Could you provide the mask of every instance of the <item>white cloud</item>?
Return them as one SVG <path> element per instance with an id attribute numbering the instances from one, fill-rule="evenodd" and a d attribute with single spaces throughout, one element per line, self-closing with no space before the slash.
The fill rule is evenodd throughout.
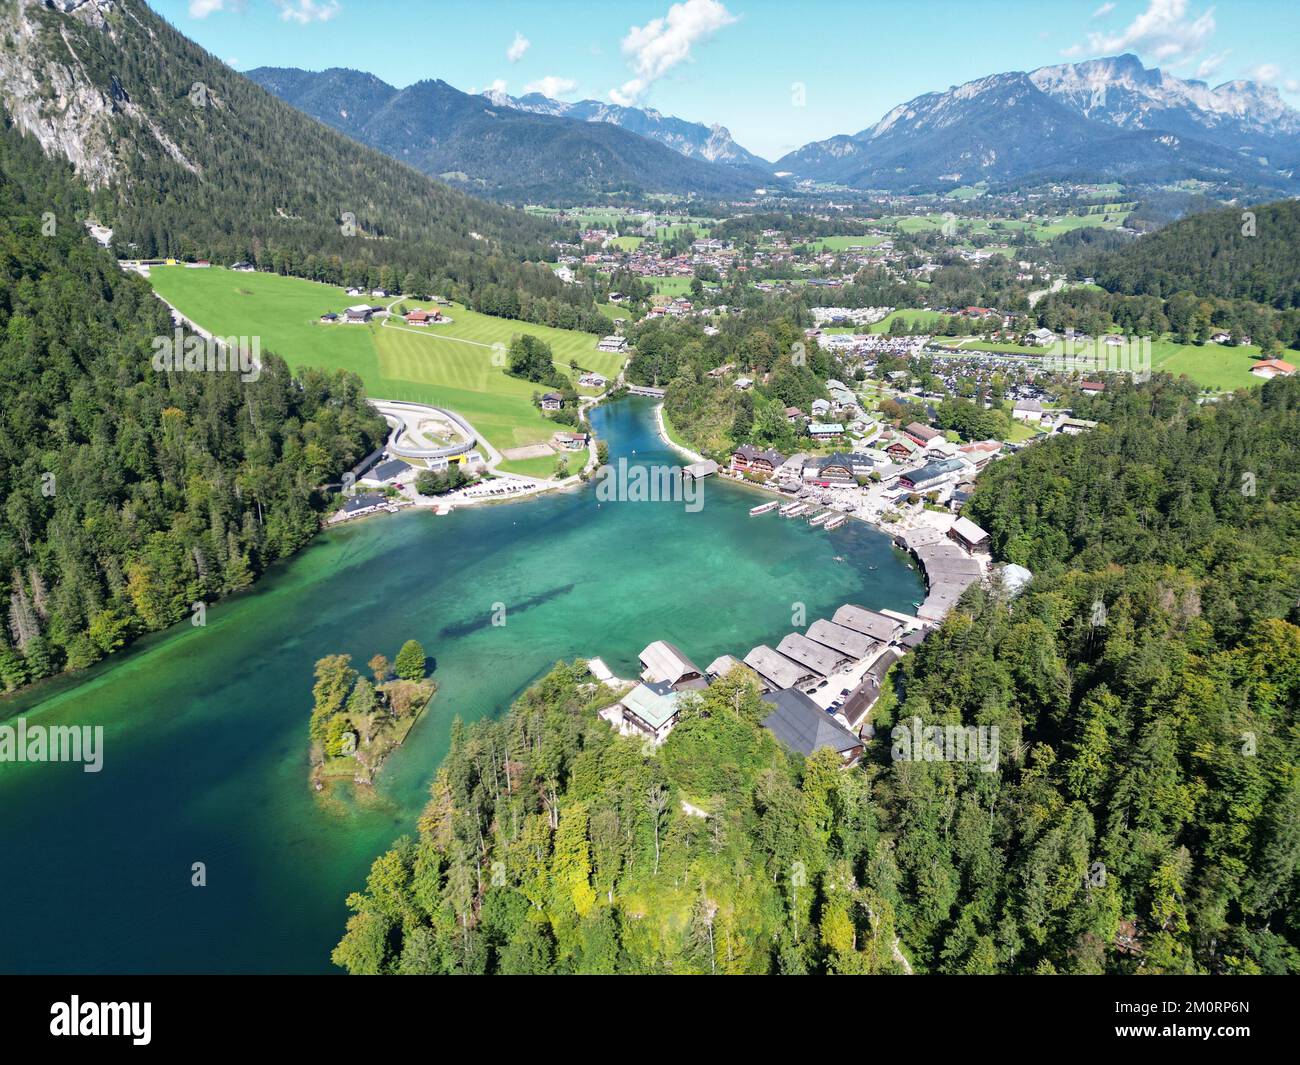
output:
<path id="1" fill-rule="evenodd" d="M 632 105 L 651 84 L 690 56 L 692 47 L 737 20 L 719 0 L 683 0 L 670 6 L 667 16 L 654 19 L 640 27 L 632 27 L 622 42 L 622 52 L 629 57 L 635 76 L 608 94 L 612 102 L 625 106 Z"/>
<path id="2" fill-rule="evenodd" d="M 1111 13 L 1116 8 L 1116 3 L 1107 0 L 1093 13 L 1092 18 L 1097 19 L 1102 18 Z"/>
<path id="3" fill-rule="evenodd" d="M 1250 78 L 1260 84 L 1271 85 L 1284 92 L 1291 94 L 1300 93 L 1300 80 L 1286 76 L 1278 65 L 1271 63 L 1263 63 L 1249 71 Z"/>
<path id="4" fill-rule="evenodd" d="M 1212 8 L 1199 15 L 1188 12 L 1188 0 L 1150 0 L 1148 8 L 1121 31 L 1116 33 L 1092 32 L 1088 34 L 1088 49 L 1093 54 L 1112 54 L 1132 50 L 1159 61 L 1186 58 L 1201 49 L 1215 32 L 1216 26 Z"/>
<path id="5" fill-rule="evenodd" d="M 467 90 L 470 95 L 505 94 L 507 93 L 507 82 L 503 79 L 498 78 L 494 80 L 484 89 L 471 88 Z"/>
<path id="6" fill-rule="evenodd" d="M 577 80 L 552 75 L 548 75 L 540 79 L 531 82 L 525 85 L 524 90 L 527 93 L 537 92 L 551 99 L 558 99 L 573 92 L 577 87 Z"/>
<path id="7" fill-rule="evenodd" d="M 1194 76 L 1198 79 L 1206 79 L 1212 76 L 1221 67 L 1231 50 L 1221 52 L 1207 56 L 1201 60 L 1196 69 Z"/>
<path id="8" fill-rule="evenodd" d="M 340 13 L 341 6 L 338 0 L 274 0 L 281 11 L 282 20 L 295 22 L 301 25 L 328 21 Z"/>
<path id="9" fill-rule="evenodd" d="M 525 37 L 520 32 L 516 31 L 514 38 L 507 50 L 506 55 L 508 60 L 512 63 L 518 62 L 530 48 L 531 42 Z"/>
<path id="10" fill-rule="evenodd" d="M 203 19 L 212 13 L 224 10 L 224 0 L 190 0 L 188 7 L 188 14 L 195 19 Z"/>

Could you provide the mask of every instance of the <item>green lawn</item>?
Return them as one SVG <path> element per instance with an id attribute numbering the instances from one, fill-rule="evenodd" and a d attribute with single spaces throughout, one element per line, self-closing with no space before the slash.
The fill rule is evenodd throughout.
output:
<path id="1" fill-rule="evenodd" d="M 597 309 L 611 319 L 611 322 L 616 319 L 621 318 L 634 321 L 635 317 L 626 305 L 622 305 L 615 303 L 606 302 L 602 304 L 597 304 Z"/>
<path id="2" fill-rule="evenodd" d="M 885 238 L 881 236 L 869 234 L 862 235 L 834 236 L 823 238 L 815 243 L 818 248 L 823 251 L 844 251 L 853 248 L 869 248 L 881 243 Z"/>
<path id="3" fill-rule="evenodd" d="M 429 403 L 451 408 L 464 416 L 499 450 L 546 441 L 558 428 L 532 405 L 531 396 L 543 386 L 508 377 L 493 344 L 508 344 L 514 335 L 527 332 L 550 343 L 557 367 L 575 379 L 569 360 L 613 378 L 618 373 L 623 357 L 595 351 L 595 336 L 482 315 L 455 304 L 443 310 L 454 320 L 446 326 L 408 327 L 403 324 L 329 325 L 319 323 L 319 314 L 360 302 L 375 302 L 366 297 L 349 297 L 341 288 L 265 273 L 235 273 L 216 267 L 204 270 L 166 267 L 151 270 L 155 289 L 188 316 L 218 335 L 258 336 L 263 350 L 280 354 L 291 365 L 349 369 L 360 375 L 370 396 Z M 537 475 L 551 473 L 553 458 L 504 462 L 502 470 Z M 401 301 L 409 308 L 428 304 Z"/>
<path id="4" fill-rule="evenodd" d="M 1264 357 L 1257 346 L 1222 346 L 1211 343 L 1182 345 L 1169 341 L 1159 341 L 1152 344 L 1153 369 L 1167 372 L 1175 376 L 1185 375 L 1202 387 L 1225 391 L 1262 385 L 1262 379 L 1249 374 L 1250 366 Z M 1300 352 L 1287 350 L 1281 357 L 1294 364 L 1300 361 Z"/>
<path id="5" fill-rule="evenodd" d="M 1005 437 L 1006 442 L 1019 443 L 1039 435 L 1039 431 L 1027 422 L 1012 419 L 1010 429 Z"/>
<path id="6" fill-rule="evenodd" d="M 695 222 L 680 222 L 669 225 L 658 226 L 656 230 L 656 238 L 660 243 L 673 239 L 686 230 L 692 231 L 696 239 L 704 239 L 710 236 L 711 230 L 709 221 L 701 221 Z"/>
<path id="7" fill-rule="evenodd" d="M 693 277 L 673 276 L 675 277 L 664 277 L 646 278 L 655 294 L 665 295 L 673 297 L 690 295 Z"/>
<path id="8" fill-rule="evenodd" d="M 1151 342 L 1151 370 L 1166 372 L 1174 376 L 1184 375 L 1203 388 L 1225 391 L 1259 386 L 1263 381 L 1249 373 L 1251 365 L 1263 357 L 1258 346 L 1246 345 L 1231 347 L 1214 344 L 1180 344 L 1168 339 Z M 961 346 L 985 351 L 1042 355 L 1043 349 L 1023 346 L 966 340 Z M 1300 359 L 1300 351 L 1285 350 L 1281 358 L 1294 363 Z"/>
<path id="9" fill-rule="evenodd" d="M 620 236 L 611 239 L 609 243 L 613 246 L 623 251 L 630 252 L 637 250 L 646 238 L 639 236 Z"/>
<path id="10" fill-rule="evenodd" d="M 901 319 L 909 325 L 919 322 L 930 326 L 942 317 L 939 312 L 926 309 L 900 309 L 892 312 L 879 322 L 875 323 L 869 327 L 869 333 L 886 333 L 894 319 Z"/>
<path id="11" fill-rule="evenodd" d="M 1119 228 L 1136 204 L 1130 203 L 1114 203 L 1106 205 L 1107 210 L 1097 213 L 1082 213 L 1051 216 L 1036 216 L 1031 220 L 1003 218 L 965 218 L 959 215 L 955 219 L 960 235 L 981 235 L 1004 239 L 1024 230 L 1040 241 L 1046 241 L 1077 228 L 1088 227 Z M 927 215 L 889 217 L 882 219 L 882 224 L 891 225 L 901 233 L 910 234 L 930 232 L 941 228 L 946 219 L 944 214 L 932 213 Z"/>

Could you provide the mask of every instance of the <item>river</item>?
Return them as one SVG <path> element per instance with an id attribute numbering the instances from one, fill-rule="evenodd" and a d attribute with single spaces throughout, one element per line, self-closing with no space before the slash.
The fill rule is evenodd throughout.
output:
<path id="1" fill-rule="evenodd" d="M 49 682 L 0 703 L 0 718 L 24 715 L 30 723 L 104 726 L 103 770 L 86 774 L 78 764 L 0 764 L 0 913 L 0 972 L 336 972 L 328 958 L 346 920 L 345 896 L 361 887 L 371 860 L 414 826 L 457 715 L 466 721 L 499 713 L 557 660 L 600 655 L 619 676 L 636 676 L 636 655 L 651 639 L 670 639 L 703 667 L 721 653 L 743 654 L 790 631 L 795 604 L 803 603 L 809 623 L 847 601 L 910 611 L 922 593 L 920 578 L 886 536 L 854 521 L 830 533 L 770 514 L 750 519 L 748 509 L 770 497 L 714 478 L 704 483 L 704 505 L 694 512 L 672 503 L 599 503 L 593 487 L 439 517 L 425 510 L 378 517 L 329 531 L 247 593 L 209 608 L 205 627 L 178 626 L 85 673 Z M 306 736 L 314 661 L 344 651 L 361 670 L 375 651 L 391 656 L 411 636 L 421 641 L 435 663 L 439 692 L 366 801 L 309 789 Z M 595 431 L 632 464 L 682 462 L 657 439 L 651 400 L 624 399 L 593 410 Z M 195 861 L 206 866 L 207 886 L 190 885 Z M 505 625 L 490 623 L 503 603 Z"/>

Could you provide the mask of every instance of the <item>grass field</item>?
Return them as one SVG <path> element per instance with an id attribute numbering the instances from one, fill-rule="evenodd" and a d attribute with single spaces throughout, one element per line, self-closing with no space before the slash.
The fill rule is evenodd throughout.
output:
<path id="1" fill-rule="evenodd" d="M 693 232 L 696 239 L 704 239 L 709 237 L 711 232 L 709 220 L 683 222 L 658 226 L 656 230 L 656 238 L 660 243 L 674 238 L 687 229 Z"/>
<path id="2" fill-rule="evenodd" d="M 1181 344 L 1166 339 L 1151 342 L 1151 370 L 1165 372 L 1175 376 L 1185 375 L 1200 387 L 1219 391 L 1228 391 L 1259 386 L 1263 381 L 1249 373 L 1250 367 L 1263 356 L 1257 346 L 1228 347 L 1215 344 Z M 1042 355 L 1044 349 L 967 340 L 961 346 L 984 351 Z M 1288 350 L 1280 357 L 1293 363 L 1300 359 L 1300 352 Z"/>
<path id="3" fill-rule="evenodd" d="M 650 284 L 654 293 L 673 297 L 690 295 L 692 277 L 674 277 L 645 278 Z"/>
<path id="4" fill-rule="evenodd" d="M 868 234 L 861 235 L 837 236 L 826 237 L 815 243 L 821 251 L 843 251 L 853 248 L 869 248 L 881 243 L 885 238 L 880 236 Z"/>
<path id="5" fill-rule="evenodd" d="M 1026 422 L 1012 419 L 1009 431 L 1005 436 L 1005 440 L 1010 443 L 1019 443 L 1031 439 L 1039 434 L 1038 430 Z"/>
<path id="6" fill-rule="evenodd" d="M 955 218 L 961 235 L 982 235 L 1005 238 L 1024 230 L 1040 241 L 1046 241 L 1075 229 L 1086 227 L 1119 228 L 1135 205 L 1131 203 L 1106 204 L 1107 210 L 1100 212 L 1036 217 L 1032 220 L 987 218 Z M 882 224 L 891 225 L 900 232 L 910 234 L 929 232 L 941 228 L 945 221 L 944 214 L 933 213 L 926 215 L 889 217 L 882 219 Z"/>
<path id="7" fill-rule="evenodd" d="M 886 333 L 894 319 L 901 319 L 909 325 L 919 322 L 929 325 L 939 320 L 942 316 L 939 312 L 925 309 L 900 309 L 892 312 L 883 319 L 869 327 L 869 333 Z"/>
<path id="8" fill-rule="evenodd" d="M 520 332 L 536 335 L 551 345 L 556 366 L 576 381 L 569 360 L 613 378 L 618 373 L 623 357 L 594 350 L 597 340 L 593 335 L 481 315 L 456 304 L 443 310 L 454 320 L 446 326 L 410 327 L 403 324 L 329 325 L 318 323 L 319 315 L 363 300 L 335 287 L 266 273 L 235 273 L 219 268 L 196 270 L 169 266 L 151 271 L 155 290 L 193 320 L 218 335 L 258 336 L 263 350 L 279 354 L 293 367 L 343 368 L 359 373 L 370 396 L 442 405 L 460 413 L 499 450 L 543 442 L 561 427 L 544 418 L 530 399 L 542 386 L 507 376 L 495 343 L 506 345 Z M 552 472 L 554 459 L 529 459 L 503 462 L 502 470 L 541 476 Z M 410 307 L 427 305 L 405 300 L 398 304 Z"/>
<path id="9" fill-rule="evenodd" d="M 640 246 L 644 242 L 645 238 L 640 236 L 620 236 L 611 239 L 609 243 L 614 247 L 626 252 L 632 252 L 637 250 Z"/>

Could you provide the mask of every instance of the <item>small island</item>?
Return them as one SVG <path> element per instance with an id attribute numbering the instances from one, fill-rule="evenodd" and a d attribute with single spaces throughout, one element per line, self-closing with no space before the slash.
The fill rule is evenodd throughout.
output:
<path id="1" fill-rule="evenodd" d="M 348 779 L 360 784 L 372 784 L 385 759 L 400 746 L 437 689 L 436 681 L 427 676 L 427 655 L 419 642 L 407 639 L 391 664 L 386 656 L 377 653 L 367 663 L 371 676 L 363 675 L 351 666 L 351 655 L 340 654 L 320 658 L 315 665 L 314 703 L 309 726 L 310 741 L 311 785 L 321 791 L 327 783 Z"/>

